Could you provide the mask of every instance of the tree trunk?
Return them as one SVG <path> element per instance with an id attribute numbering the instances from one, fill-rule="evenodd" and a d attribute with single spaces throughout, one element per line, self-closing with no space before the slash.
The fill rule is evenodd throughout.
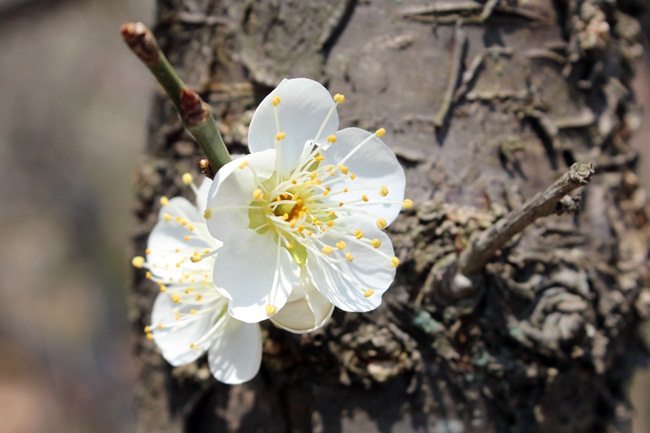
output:
<path id="1" fill-rule="evenodd" d="M 598 0 L 407 1 L 377 0 L 159 0 L 157 38 L 180 75 L 212 105 L 224 138 L 232 152 L 246 153 L 247 125 L 258 102 L 285 77 L 310 77 L 347 96 L 339 111 L 342 126 L 389 130 L 383 140 L 394 150 L 407 172 L 407 195 L 416 205 L 402 214 L 389 230 L 402 264 L 381 308 L 369 314 L 335 313 L 328 327 L 301 337 L 265 325 L 264 361 L 256 379 L 242 386 L 225 386 L 212 379 L 204 361 L 173 370 L 141 333 L 136 343 L 140 375 L 136 400 L 142 432 L 402 432 L 627 432 L 631 425 L 625 386 L 635 366 L 648 358 L 637 331 L 641 320 L 649 316 L 647 202 L 634 173 L 635 155 L 626 142 L 638 118 L 630 88 L 630 61 L 638 51 L 639 26 L 620 5 Z M 136 252 L 141 254 L 158 211 L 157 197 L 185 194 L 179 175 L 196 169 L 200 153 L 180 124 L 171 102 L 158 93 L 153 104 L 147 155 L 137 174 L 137 214 L 141 223 L 134 238 Z M 516 236 L 471 279 L 472 291 L 453 292 L 448 277 L 460 254 L 478 234 L 554 182 L 575 162 L 593 162 L 596 174 L 589 184 L 558 204 L 558 214 L 540 219 Z M 132 319 L 139 331 L 147 323 L 157 288 L 138 270 L 131 296 Z"/>

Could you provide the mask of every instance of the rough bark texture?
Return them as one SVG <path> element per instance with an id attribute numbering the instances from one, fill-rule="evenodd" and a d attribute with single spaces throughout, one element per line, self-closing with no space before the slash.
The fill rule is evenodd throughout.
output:
<path id="1" fill-rule="evenodd" d="M 636 53 L 639 28 L 624 5 L 594 0 L 535 0 L 406 2 L 387 0 L 260 0 L 160 0 L 156 34 L 178 73 L 212 105 L 227 144 L 233 152 L 245 152 L 247 126 L 255 106 L 284 76 L 305 76 L 324 82 L 333 92 L 347 95 L 340 112 L 342 126 L 389 130 L 385 138 L 407 170 L 407 195 L 417 204 L 389 227 L 401 265 L 394 285 L 377 311 L 367 314 L 336 314 L 327 328 L 301 337 L 268 327 L 261 373 L 249 384 L 230 388 L 212 380 L 204 362 L 172 370 L 146 338 L 137 339 L 137 360 L 141 373 L 136 399 L 142 432 L 547 432 L 628 432 L 630 413 L 625 387 L 633 368 L 648 357 L 636 331 L 641 320 L 649 315 L 647 202 L 634 173 L 635 157 L 626 141 L 638 118 L 629 86 L 630 60 Z M 450 298 L 446 275 L 472 237 L 550 185 L 576 161 L 593 161 L 596 173 L 590 184 L 562 202 L 560 214 L 537 220 L 486 265 L 469 293 Z M 157 94 L 153 105 L 147 156 L 137 174 L 137 215 L 142 220 L 134 239 L 140 253 L 157 215 L 157 196 L 184 193 L 179 174 L 195 170 L 199 154 L 166 97 Z M 132 319 L 139 330 L 146 324 L 157 288 L 137 272 L 131 298 Z"/>

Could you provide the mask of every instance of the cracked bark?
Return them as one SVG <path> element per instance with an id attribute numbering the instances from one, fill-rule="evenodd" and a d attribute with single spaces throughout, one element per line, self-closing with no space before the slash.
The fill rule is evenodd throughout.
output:
<path id="1" fill-rule="evenodd" d="M 635 107 L 629 86 L 630 60 L 636 49 L 635 21 L 610 2 L 561 0 L 435 2 L 435 6 L 413 6 L 387 0 L 271 1 L 159 0 L 157 35 L 164 50 L 185 81 L 210 103 L 230 151 L 244 153 L 247 128 L 255 105 L 285 76 L 308 76 L 347 96 L 340 112 L 342 126 L 388 129 L 385 141 L 394 149 L 408 173 L 407 195 L 417 204 L 390 227 L 401 265 L 396 282 L 377 311 L 357 316 L 337 312 L 327 328 L 305 336 L 290 335 L 267 326 L 263 370 L 250 384 L 232 387 L 215 383 L 203 362 L 172 370 L 142 334 L 137 341 L 137 362 L 141 372 L 136 394 L 141 432 L 543 432 L 629 432 L 630 411 L 624 388 L 634 367 L 648 358 L 636 331 L 641 320 L 649 316 L 647 201 L 634 173 L 635 156 L 626 142 L 635 120 Z M 156 94 L 151 115 L 147 153 L 136 175 L 138 227 L 134 236 L 135 251 L 141 254 L 157 213 L 157 197 L 185 193 L 179 174 L 197 170 L 200 153 L 182 127 L 171 102 Z M 557 180 L 576 161 L 594 161 L 596 174 L 576 198 L 564 196 L 561 207 L 577 212 L 540 218 L 504 246 L 477 272 L 479 289 L 460 299 L 448 296 L 446 274 L 475 238 Z M 131 294 L 131 318 L 139 333 L 147 321 L 157 289 L 137 272 Z"/>

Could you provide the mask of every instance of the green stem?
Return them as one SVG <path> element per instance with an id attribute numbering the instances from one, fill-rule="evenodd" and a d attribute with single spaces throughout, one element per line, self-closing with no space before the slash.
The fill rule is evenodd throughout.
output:
<path id="1" fill-rule="evenodd" d="M 218 129 L 210 108 L 200 97 L 196 92 L 191 91 L 178 75 L 163 53 L 155 40 L 152 32 L 143 23 L 128 23 L 123 25 L 121 29 L 124 40 L 138 58 L 145 64 L 161 85 L 176 107 L 181 117 L 183 125 L 195 138 L 209 161 L 211 172 L 215 173 L 224 165 L 232 160 Z"/>

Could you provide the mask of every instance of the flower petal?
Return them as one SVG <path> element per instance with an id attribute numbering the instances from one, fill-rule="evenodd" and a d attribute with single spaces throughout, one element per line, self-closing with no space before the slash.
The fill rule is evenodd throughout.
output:
<path id="1" fill-rule="evenodd" d="M 163 356 L 171 365 L 176 366 L 184 365 L 194 361 L 200 357 L 206 351 L 207 347 L 201 347 L 197 350 L 190 347 L 190 344 L 197 341 L 202 337 L 210 330 L 214 316 L 210 314 L 204 315 L 198 315 L 194 318 L 179 324 L 175 319 L 174 314 L 174 308 L 185 308 L 180 307 L 171 300 L 169 294 L 161 293 L 157 297 L 154 303 L 152 314 L 152 326 L 156 326 L 159 324 L 174 324 L 173 328 L 167 329 L 163 328 L 160 332 L 156 329 L 153 335 L 154 341 L 161 351 Z"/>
<path id="2" fill-rule="evenodd" d="M 208 200 L 208 195 L 212 185 L 213 181 L 206 177 L 202 182 L 200 186 L 196 195 L 196 202 L 198 210 L 202 213 L 206 209 Z"/>
<path id="3" fill-rule="evenodd" d="M 318 255 L 314 253 L 309 254 L 306 265 L 310 277 L 317 289 L 337 307 L 345 311 L 362 312 L 373 310 L 381 304 L 381 296 L 389 287 L 395 276 L 396 268 L 390 265 L 390 261 L 394 254 L 393 246 L 388 236 L 369 221 L 351 217 L 337 219 L 337 226 L 347 232 L 352 233 L 358 229 L 363 231 L 365 237 L 359 241 L 347 239 L 347 245 L 342 251 L 337 248 L 328 256 Z M 325 243 L 332 246 L 342 238 L 330 229 L 322 239 Z M 370 245 L 369 239 L 378 239 L 382 245 L 376 249 Z M 346 259 L 345 253 L 350 253 L 353 258 L 352 262 Z M 363 295 L 369 288 L 373 293 L 367 297 Z"/>
<path id="4" fill-rule="evenodd" d="M 389 225 L 400 212 L 404 198 L 405 182 L 405 174 L 394 153 L 385 145 L 381 139 L 367 131 L 357 128 L 347 128 L 338 132 L 336 142 L 325 151 L 323 164 L 337 166 L 342 163 L 349 168 L 349 174 L 355 173 L 357 178 L 353 180 L 348 176 L 340 176 L 341 182 L 336 184 L 336 191 L 348 186 L 349 190 L 344 196 L 345 201 L 359 200 L 365 194 L 369 200 L 352 206 L 357 207 L 373 214 L 373 219 L 384 218 Z M 383 185 L 388 189 L 388 196 L 382 197 L 379 193 Z M 357 146 L 368 139 L 368 141 L 356 150 Z M 388 199 L 395 203 L 380 203 Z"/>
<path id="5" fill-rule="evenodd" d="M 250 125 L 248 139 L 250 151 L 254 153 L 269 149 L 274 149 L 274 142 L 277 132 L 286 132 L 286 138 L 281 141 L 282 168 L 284 173 L 295 168 L 305 143 L 310 140 L 324 141 L 327 136 L 336 132 L 338 128 L 338 115 L 335 110 L 325 125 L 323 125 L 330 111 L 336 104 L 328 91 L 318 82 L 304 78 L 284 80 L 263 100 L 255 112 Z M 278 110 L 279 131 L 276 127 L 273 100 L 277 95 L 281 102 L 274 108 Z M 324 128 L 318 138 L 317 135 L 322 126 Z"/>
<path id="6" fill-rule="evenodd" d="M 249 155 L 230 162 L 220 169 L 216 175 L 209 193 L 208 207 L 212 210 L 212 217 L 206 221 L 211 234 L 218 239 L 223 240 L 231 230 L 247 229 L 249 225 L 248 207 L 253 200 L 253 192 L 261 186 L 257 183 L 266 180 L 272 175 L 275 164 L 275 151 L 270 150 Z"/>
<path id="7" fill-rule="evenodd" d="M 229 311 L 232 316 L 242 321 L 250 323 L 259 322 L 268 318 L 266 307 L 269 304 L 280 310 L 286 302 L 292 289 L 299 281 L 299 267 L 293 260 L 285 248 L 279 247 L 272 232 L 259 234 L 252 230 L 232 230 L 224 240 L 224 245 L 215 261 L 214 274 L 214 281 L 220 293 L 231 301 Z M 274 288 L 274 281 L 277 277 L 277 283 Z"/>
<path id="8" fill-rule="evenodd" d="M 215 337 L 208 351 L 208 361 L 210 370 L 216 379 L 227 384 L 240 384 L 253 378 L 259 370 L 262 356 L 262 342 L 260 328 L 258 324 L 243 323 L 226 315 L 220 331 Z"/>
<path id="9" fill-rule="evenodd" d="M 285 330 L 298 334 L 311 332 L 323 326 L 331 316 L 335 307 L 329 300 L 319 293 L 313 285 L 309 284 L 311 290 L 300 298 L 287 303 L 271 320 L 274 324 Z"/>

